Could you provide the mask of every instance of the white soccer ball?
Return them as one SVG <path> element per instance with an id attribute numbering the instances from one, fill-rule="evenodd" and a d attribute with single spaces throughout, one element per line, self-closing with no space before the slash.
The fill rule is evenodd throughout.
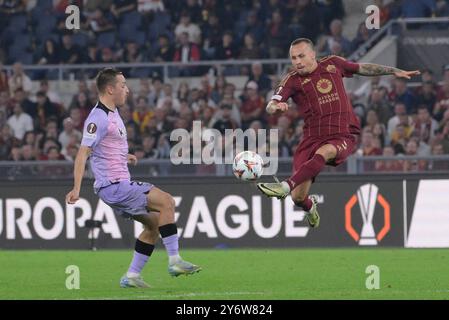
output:
<path id="1" fill-rule="evenodd" d="M 262 175 L 263 171 L 263 165 L 264 165 L 262 157 L 256 153 L 252 151 L 244 151 L 236 155 L 233 162 L 233 172 L 236 177 L 241 180 L 246 181 L 252 181 L 258 179 Z"/>

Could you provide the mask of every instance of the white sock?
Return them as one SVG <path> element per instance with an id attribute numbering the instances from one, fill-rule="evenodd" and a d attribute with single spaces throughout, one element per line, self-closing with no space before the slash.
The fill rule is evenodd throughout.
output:
<path id="1" fill-rule="evenodd" d="M 181 260 L 181 259 L 180 255 L 172 255 L 174 256 L 169 256 L 169 265 L 172 265 L 176 263 Z"/>
<path id="2" fill-rule="evenodd" d="M 135 278 L 140 276 L 140 273 L 128 272 L 127 273 L 127 277 L 130 278 Z"/>
<path id="3" fill-rule="evenodd" d="M 290 188 L 289 184 L 285 181 L 282 181 L 281 184 L 284 190 L 289 193 L 291 191 Z"/>

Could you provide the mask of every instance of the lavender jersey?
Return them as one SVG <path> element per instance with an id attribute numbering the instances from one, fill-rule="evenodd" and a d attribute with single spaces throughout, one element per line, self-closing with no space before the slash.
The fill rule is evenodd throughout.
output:
<path id="1" fill-rule="evenodd" d="M 100 102 L 91 111 L 84 124 L 83 136 L 81 145 L 91 147 L 90 164 L 95 178 L 94 187 L 96 193 L 101 188 L 122 180 L 130 180 L 130 175 L 127 164 L 128 148 L 126 129 L 118 111 L 112 111 Z"/>

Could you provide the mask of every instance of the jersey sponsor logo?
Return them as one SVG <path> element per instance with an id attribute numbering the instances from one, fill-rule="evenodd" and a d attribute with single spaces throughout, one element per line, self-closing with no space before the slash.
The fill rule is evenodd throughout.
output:
<path id="1" fill-rule="evenodd" d="M 86 129 L 89 134 L 93 134 L 97 131 L 97 127 L 95 123 L 92 122 L 88 124 Z"/>
<path id="2" fill-rule="evenodd" d="M 336 73 L 336 69 L 335 65 L 331 64 L 326 67 L 326 71 L 330 72 L 331 73 Z"/>
<path id="3" fill-rule="evenodd" d="M 329 93 L 333 88 L 332 83 L 330 80 L 326 79 L 321 79 L 317 82 L 316 87 L 317 89 L 320 93 L 325 94 Z"/>
<path id="4" fill-rule="evenodd" d="M 366 184 L 361 186 L 345 205 L 345 229 L 354 240 L 360 245 L 377 245 L 385 236 L 390 230 L 390 205 L 386 199 L 379 193 L 379 188 L 373 184 Z M 355 229 L 352 223 L 352 213 L 356 211 L 354 207 L 358 202 L 363 224 L 359 234 Z M 375 210 L 378 203 L 383 211 L 383 218 L 384 224 L 381 230 L 376 234 L 373 224 L 373 219 L 376 213 L 378 214 L 379 210 Z"/>

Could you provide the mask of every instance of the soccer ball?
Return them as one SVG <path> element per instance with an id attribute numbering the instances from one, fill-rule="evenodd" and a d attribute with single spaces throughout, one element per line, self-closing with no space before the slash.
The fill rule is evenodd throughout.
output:
<path id="1" fill-rule="evenodd" d="M 236 155 L 233 162 L 233 172 L 236 177 L 241 180 L 246 181 L 252 181 L 258 179 L 262 175 L 263 171 L 263 165 L 264 165 L 262 157 L 256 153 L 252 151 L 244 151 Z"/>

